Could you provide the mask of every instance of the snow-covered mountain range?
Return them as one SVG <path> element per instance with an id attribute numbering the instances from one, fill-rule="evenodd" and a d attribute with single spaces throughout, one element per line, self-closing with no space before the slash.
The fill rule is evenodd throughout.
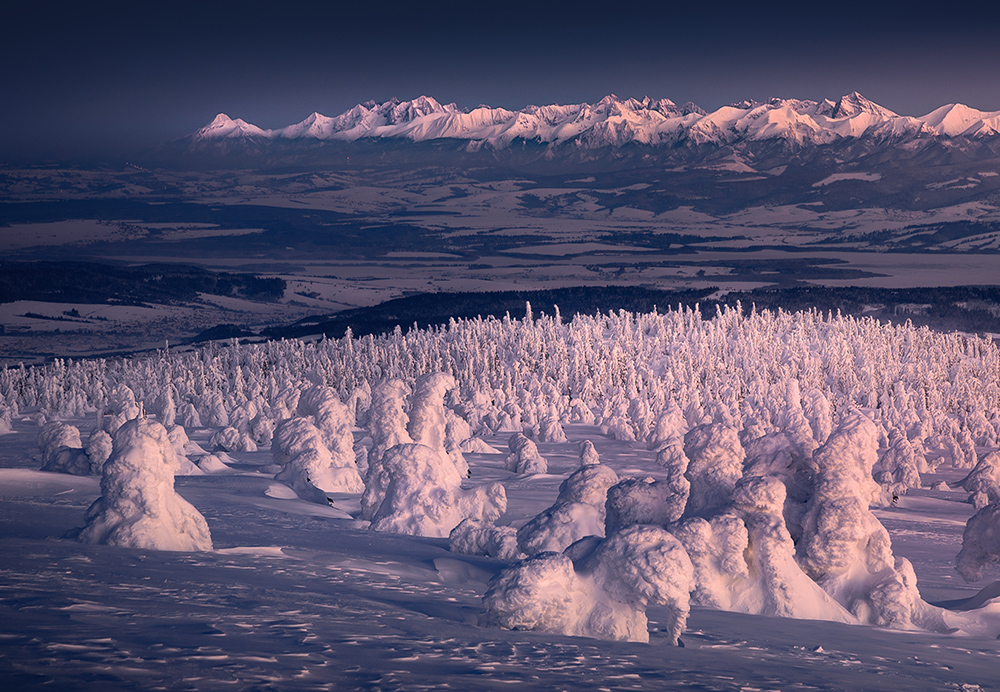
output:
<path id="1" fill-rule="evenodd" d="M 763 103 L 745 101 L 707 112 L 691 102 L 680 106 L 667 99 L 623 99 L 610 95 L 593 104 L 531 106 L 515 111 L 483 105 L 467 111 L 424 95 L 411 101 L 366 102 L 332 118 L 315 112 L 303 121 L 283 128 L 266 130 L 222 113 L 188 139 L 198 149 L 215 143 L 318 142 L 352 142 L 360 140 L 460 141 L 467 150 L 507 148 L 517 142 L 532 142 L 555 147 L 596 149 L 634 144 L 656 147 L 718 145 L 776 141 L 795 148 L 865 140 L 897 146 L 910 142 L 946 138 L 978 140 L 1000 136 L 1000 111 L 985 112 L 960 104 L 948 104 L 920 117 L 899 115 L 854 92 L 835 100 L 819 101 L 775 98 Z"/>

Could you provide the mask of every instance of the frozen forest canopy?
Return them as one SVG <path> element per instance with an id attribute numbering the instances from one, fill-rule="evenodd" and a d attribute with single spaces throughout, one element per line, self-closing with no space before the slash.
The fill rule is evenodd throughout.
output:
<path id="1" fill-rule="evenodd" d="M 871 511 L 920 486 L 920 474 L 945 466 L 971 470 L 964 486 L 979 511 L 969 525 L 960 563 L 961 576 L 976 579 L 1000 558 L 996 522 L 1000 483 L 998 456 L 976 452 L 997 448 L 1000 437 L 1000 351 L 990 339 L 832 314 L 723 308 L 709 320 L 696 307 L 649 313 L 616 312 L 562 320 L 559 314 L 535 314 L 529 303 L 524 318 L 453 319 L 444 327 L 335 339 L 212 343 L 193 351 L 109 360 L 66 361 L 0 370 L 0 432 L 25 411 L 37 417 L 46 469 L 86 475 L 103 466 L 102 497 L 90 512 L 83 536 L 96 536 L 124 516 L 140 487 L 128 470 L 170 466 L 147 484 L 168 495 L 173 474 L 225 472 L 229 454 L 270 447 L 274 463 L 265 468 L 303 499 L 325 505 L 333 492 L 361 495 L 361 516 L 375 531 L 450 538 L 453 551 L 494 557 L 505 566 L 490 584 L 483 603 L 491 625 L 631 641 L 648 641 L 646 607 L 667 608 L 666 640 L 677 643 L 693 605 L 737 612 L 993 636 L 1000 634 L 1000 617 L 947 611 L 921 600 L 911 562 L 893 553 L 889 535 Z M 629 478 L 603 466 L 593 444 L 579 448 L 580 467 L 565 480 L 553 505 L 536 516 L 512 516 L 502 482 L 481 482 L 466 454 L 506 454 L 479 439 L 486 434 L 510 436 L 506 469 L 518 478 L 548 472 L 535 444 L 566 444 L 565 427 L 596 426 L 602 434 L 654 453 L 663 478 Z M 155 525 L 126 545 L 168 545 L 211 550 L 210 524 L 179 498 L 172 513 L 184 530 Z M 211 453 L 190 442 L 184 430 L 213 428 Z M 63 420 L 96 418 L 96 429 L 87 443 Z"/>

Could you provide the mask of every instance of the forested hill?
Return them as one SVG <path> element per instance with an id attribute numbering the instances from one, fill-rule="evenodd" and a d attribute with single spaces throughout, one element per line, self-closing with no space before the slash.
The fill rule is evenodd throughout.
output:
<path id="1" fill-rule="evenodd" d="M 731 292 L 717 299 L 708 297 L 718 292 L 715 288 L 669 291 L 636 286 L 607 286 L 603 287 L 573 287 L 550 290 L 465 293 L 429 293 L 391 300 L 376 306 L 349 310 L 328 316 L 309 318 L 288 326 L 269 329 L 261 335 L 273 338 L 285 338 L 321 334 L 331 337 L 343 336 L 349 326 L 355 336 L 390 332 L 398 326 L 405 331 L 415 324 L 422 327 L 447 324 L 450 318 L 502 317 L 507 313 L 516 318 L 524 317 L 526 303 L 530 303 L 534 314 L 553 314 L 557 305 L 562 317 L 620 310 L 646 312 L 700 304 L 703 316 L 712 317 L 720 305 L 741 305 L 744 312 L 763 309 L 795 311 L 812 309 L 858 316 L 870 316 L 884 321 L 913 323 L 948 331 L 954 330 L 978 333 L 1000 333 L 1000 287 L 962 287 L 891 289 L 875 287 L 848 287 L 832 288 L 811 286 Z M 251 335 L 232 326 L 223 326 L 200 335 L 202 339 Z"/>

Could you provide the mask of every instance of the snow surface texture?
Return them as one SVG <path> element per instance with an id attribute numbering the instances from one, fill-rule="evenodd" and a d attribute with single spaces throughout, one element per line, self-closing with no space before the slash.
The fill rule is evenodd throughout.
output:
<path id="1" fill-rule="evenodd" d="M 174 469 L 177 465 L 176 457 L 165 428 L 158 422 L 142 417 L 125 422 L 115 433 L 112 455 L 105 464 L 101 481 L 101 497 L 87 510 L 87 524 L 77 535 L 79 541 L 123 547 L 158 550 L 189 551 L 212 550 L 212 543 L 208 526 L 204 518 L 193 506 L 174 491 Z"/>

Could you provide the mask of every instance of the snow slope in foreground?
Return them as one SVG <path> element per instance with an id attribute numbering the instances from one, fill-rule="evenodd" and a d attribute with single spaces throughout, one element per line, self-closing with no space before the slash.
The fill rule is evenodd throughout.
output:
<path id="1" fill-rule="evenodd" d="M 374 690 L 615 689 L 992 690 L 1000 645 L 994 638 L 962 637 L 693 609 L 680 649 L 667 645 L 665 610 L 649 608 L 650 645 L 614 642 L 487 628 L 482 601 L 487 582 L 503 566 L 499 561 L 450 553 L 445 540 L 375 533 L 350 517 L 359 510 L 357 495 L 335 495 L 333 508 L 305 502 L 258 468 L 271 462 L 270 452 L 233 452 L 234 473 L 177 478 L 176 490 L 206 517 L 216 549 L 199 553 L 158 552 L 82 544 L 61 538 L 66 531 L 83 525 L 84 511 L 99 494 L 98 479 L 37 472 L 34 423 L 17 419 L 12 434 L 0 437 L 0 673 L 7 689 L 296 689 Z M 896 508 L 876 511 L 892 536 L 895 553 L 913 561 L 923 596 L 932 602 L 969 600 L 991 580 L 965 585 L 952 568 L 966 520 L 973 510 L 964 491 L 914 490 Z M 477 482 L 502 481 L 509 499 L 507 519 L 522 521 L 552 504 L 560 484 L 579 464 L 578 442 L 593 439 L 603 462 L 622 476 L 664 476 L 653 455 L 633 444 L 603 438 L 594 426 L 566 425 L 567 443 L 538 443 L 549 464 L 548 475 L 516 476 L 505 470 L 503 454 L 467 454 Z M 943 470 L 923 481 L 957 480 L 964 471 Z M 200 430 L 191 439 L 206 445 L 210 430 Z M 485 438 L 501 450 L 507 435 Z M 74 421 L 83 431 L 93 421 Z"/>

